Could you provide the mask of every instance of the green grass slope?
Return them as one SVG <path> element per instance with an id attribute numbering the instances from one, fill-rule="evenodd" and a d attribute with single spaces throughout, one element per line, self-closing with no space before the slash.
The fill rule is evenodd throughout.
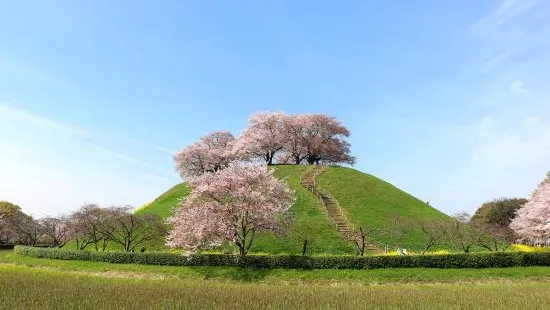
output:
<path id="1" fill-rule="evenodd" d="M 318 186 L 328 192 L 336 199 L 355 227 L 365 227 L 379 231 L 393 228 L 393 221 L 397 215 L 407 218 L 413 223 L 406 231 L 403 241 L 404 247 L 414 250 L 420 250 L 423 246 L 423 235 L 420 229 L 414 222 L 419 222 L 423 220 L 446 219 L 448 216 L 407 193 L 388 183 L 371 175 L 347 167 L 330 167 L 327 171 L 318 176 L 317 181 Z M 374 233 L 374 237 L 377 241 L 388 244 L 393 244 L 392 239 L 388 234 Z"/>
<path id="2" fill-rule="evenodd" d="M 402 215 L 415 220 L 445 218 L 446 215 L 388 183 L 372 176 L 349 168 L 337 167 L 329 167 L 327 171 L 320 175 L 317 180 L 320 187 L 326 190 L 337 199 L 355 227 L 366 226 L 370 228 L 379 229 L 386 227 L 396 214 Z M 354 254 L 354 248 L 339 236 L 325 213 L 323 206 L 315 196 L 300 185 L 300 175 L 312 167 L 308 166 L 279 165 L 275 167 L 275 175 L 286 182 L 296 193 L 296 201 L 291 209 L 294 219 L 290 233 L 285 236 L 277 236 L 269 234 L 262 234 L 257 237 L 252 248 L 253 252 L 300 254 L 304 238 L 310 240 L 307 253 Z M 177 204 L 179 198 L 188 195 L 190 190 L 184 182 L 175 186 L 160 196 L 151 203 L 136 211 L 138 213 L 152 213 L 157 214 L 165 218 L 171 215 L 172 210 Z M 406 247 L 415 250 L 422 248 L 422 234 L 418 228 L 414 228 L 407 232 L 405 239 Z M 392 240 L 386 236 L 379 235 L 375 237 L 380 242 L 392 244 Z"/>
<path id="3" fill-rule="evenodd" d="M 185 197 L 190 193 L 190 189 L 185 182 L 180 184 L 176 185 L 150 203 L 140 208 L 135 211 L 136 214 L 157 214 L 163 218 L 167 218 L 172 215 L 172 210 L 177 204 L 180 197 Z"/>

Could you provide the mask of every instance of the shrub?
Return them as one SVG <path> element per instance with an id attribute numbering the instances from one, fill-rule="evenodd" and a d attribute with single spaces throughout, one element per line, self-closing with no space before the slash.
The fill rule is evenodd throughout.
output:
<path id="1" fill-rule="evenodd" d="M 10 250 L 14 249 L 14 245 L 12 244 L 4 244 L 0 243 L 0 250 Z"/>
<path id="2" fill-rule="evenodd" d="M 241 256 L 217 254 L 204 254 L 185 256 L 177 253 L 155 252 L 98 252 L 15 246 L 15 252 L 20 255 L 41 258 L 68 260 L 80 260 L 116 263 L 131 263 L 153 265 L 182 266 L 215 266 L 238 267 L 267 268 L 316 269 L 367 269 L 390 268 L 481 268 L 504 267 L 533 266 L 550 266 L 550 252 L 512 252 L 457 254 L 447 254 L 412 256 L 322 256 L 318 257 L 285 255 L 257 255 Z"/>

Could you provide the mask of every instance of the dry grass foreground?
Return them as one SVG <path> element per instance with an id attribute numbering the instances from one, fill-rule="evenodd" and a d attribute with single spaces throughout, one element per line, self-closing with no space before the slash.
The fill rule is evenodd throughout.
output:
<path id="1" fill-rule="evenodd" d="M 148 266 L 77 261 L 61 261 L 21 257 L 9 251 L 0 251 L 0 308 L 5 309 L 296 309 L 498 309 L 546 309 L 550 293 L 550 267 L 540 267 L 448 270 L 444 269 L 325 270 L 263 270 L 215 267 L 184 267 Z"/>
<path id="2" fill-rule="evenodd" d="M 85 275 L 68 272 L 31 268 L 24 266 L 11 266 L 1 265 L 0 270 L 0 297 L 2 308 L 9 309 L 367 309 L 536 309 L 544 309 L 550 294 L 550 283 L 522 282 L 478 284 L 413 284 L 364 286 L 344 283 L 329 285 L 312 284 L 307 285 L 248 283 L 224 283 L 213 281 L 201 281 L 174 279 L 145 279 L 111 278 Z"/>

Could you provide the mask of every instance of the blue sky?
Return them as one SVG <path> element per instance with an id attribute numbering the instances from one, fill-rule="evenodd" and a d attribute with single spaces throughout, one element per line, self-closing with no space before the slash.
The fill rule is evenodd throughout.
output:
<path id="1" fill-rule="evenodd" d="M 550 168 L 550 3 L 542 0 L 464 1 L 254 1 L 0 1 L 0 200 L 10 200 L 36 216 L 73 211 L 85 202 L 142 205 L 180 181 L 172 165 L 172 153 L 206 133 L 226 129 L 238 134 L 253 111 L 283 110 L 289 113 L 323 113 L 334 115 L 351 129 L 353 152 L 358 159 L 356 168 L 383 178 L 449 214 L 463 210 L 474 211 L 481 202 L 500 196 L 528 196 Z"/>

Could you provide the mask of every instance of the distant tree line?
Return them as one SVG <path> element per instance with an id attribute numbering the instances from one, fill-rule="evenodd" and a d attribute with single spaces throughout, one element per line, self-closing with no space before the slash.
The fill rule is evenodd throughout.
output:
<path id="1" fill-rule="evenodd" d="M 74 247 L 79 250 L 83 250 L 91 248 L 97 251 L 105 251 L 110 244 L 116 244 L 125 251 L 134 251 L 148 241 L 164 237 L 167 233 L 167 229 L 161 218 L 152 214 L 134 214 L 130 206 L 104 208 L 94 204 L 86 204 L 77 211 L 67 216 L 54 217 L 50 216 L 37 219 L 24 213 L 19 206 L 5 201 L 0 201 L 0 243 L 11 244 L 20 244 L 29 246 L 44 245 L 61 248 L 67 245 L 70 241 L 74 241 Z"/>

